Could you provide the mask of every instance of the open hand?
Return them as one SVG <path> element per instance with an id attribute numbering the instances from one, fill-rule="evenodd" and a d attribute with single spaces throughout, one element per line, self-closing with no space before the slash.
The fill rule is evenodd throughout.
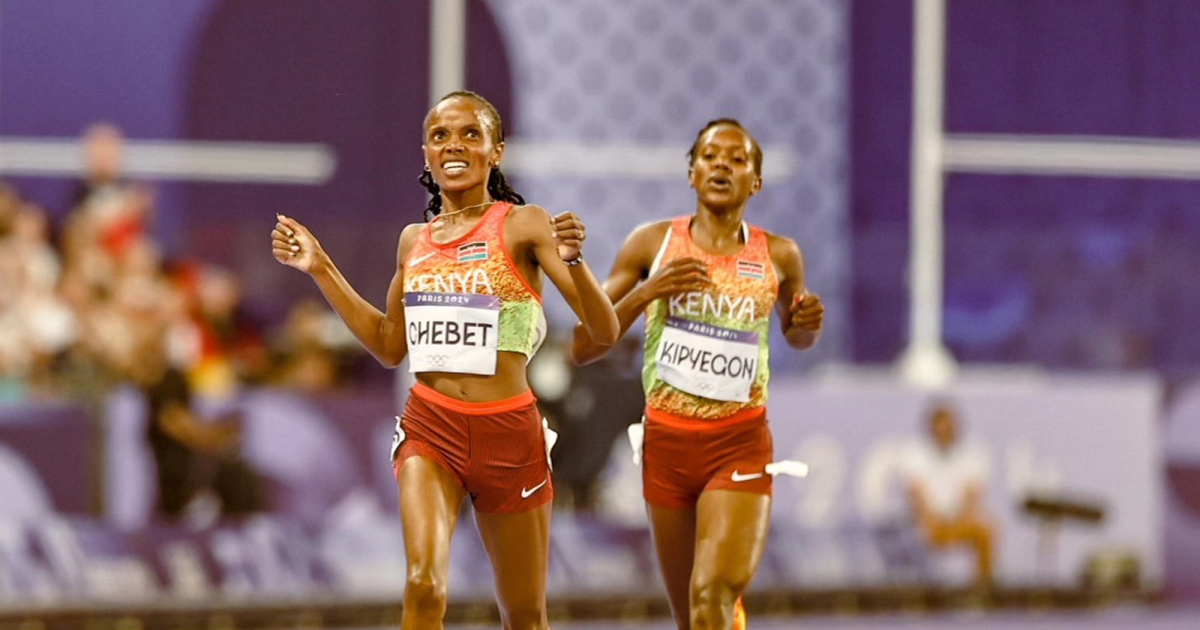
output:
<path id="1" fill-rule="evenodd" d="M 311 272 L 322 252 L 319 243 L 309 230 L 297 221 L 277 213 L 277 222 L 271 234 L 272 238 L 272 253 L 275 259 L 281 263 L 307 273 Z"/>

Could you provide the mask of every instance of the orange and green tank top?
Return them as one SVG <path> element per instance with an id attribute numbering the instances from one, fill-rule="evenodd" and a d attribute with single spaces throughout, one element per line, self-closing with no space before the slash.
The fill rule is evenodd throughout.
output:
<path id="1" fill-rule="evenodd" d="M 671 260 L 692 257 L 706 262 L 711 284 L 709 289 L 675 294 L 652 302 L 646 310 L 646 335 L 643 380 L 649 418 L 655 412 L 676 418 L 704 420 L 726 419 L 763 407 L 767 401 L 769 320 L 778 292 L 778 283 L 770 255 L 767 235 L 762 229 L 742 224 L 744 247 L 736 255 L 722 256 L 708 254 L 697 247 L 690 236 L 691 215 L 673 219 L 651 269 L 651 275 Z"/>
<path id="2" fill-rule="evenodd" d="M 404 301 L 410 370 L 414 372 L 447 372 L 494 375 L 497 352 L 517 352 L 531 358 L 546 336 L 546 323 L 540 297 L 520 274 L 509 254 L 504 239 L 504 223 L 512 204 L 498 202 L 489 207 L 476 225 L 464 235 L 444 244 L 432 240 L 431 225 L 424 226 L 404 261 Z"/>

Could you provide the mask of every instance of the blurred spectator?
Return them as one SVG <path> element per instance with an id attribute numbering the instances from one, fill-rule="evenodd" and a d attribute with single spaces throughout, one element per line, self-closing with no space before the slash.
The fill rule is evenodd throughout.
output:
<path id="1" fill-rule="evenodd" d="M 128 182 L 122 174 L 123 139 L 119 130 L 111 125 L 102 123 L 90 127 L 85 133 L 83 141 L 85 172 L 72 197 L 73 204 L 64 229 L 62 243 L 66 265 L 79 269 L 97 291 L 111 290 L 119 265 L 130 249 L 147 237 L 145 233 L 154 200 L 148 188 Z"/>
<path id="2" fill-rule="evenodd" d="M 261 323 L 246 310 L 238 277 L 232 272 L 194 261 L 164 261 L 159 247 L 146 230 L 152 199 L 120 176 L 121 139 L 117 129 L 102 124 L 89 130 L 86 142 L 88 169 L 76 196 L 78 204 L 68 215 L 56 250 L 45 211 L 21 199 L 14 189 L 0 181 L 0 286 L 6 287 L 0 294 L 0 399 L 14 402 L 35 394 L 61 394 L 99 399 L 116 383 L 137 380 L 139 346 L 162 342 L 171 365 L 185 374 L 197 397 L 230 398 L 244 385 L 277 382 L 313 390 L 327 389 L 346 376 L 343 363 L 362 355 L 348 330 L 317 304 L 299 305 L 286 324 L 279 347 L 267 348 Z"/>
<path id="3" fill-rule="evenodd" d="M 108 194 L 125 185 L 122 172 L 123 168 L 124 138 L 119 128 L 109 123 L 95 123 L 85 130 L 82 140 L 84 163 L 84 179 L 78 183 L 72 197 L 72 206 L 78 207 L 97 201 L 97 197 Z"/>
<path id="4" fill-rule="evenodd" d="M 0 315 L 0 399 L 13 400 L 47 390 L 102 397 L 115 382 L 132 382 L 144 391 L 150 411 L 146 437 L 158 471 L 158 511 L 171 518 L 200 514 L 205 505 L 219 507 L 208 514 L 244 515 L 263 508 L 262 480 L 238 457 L 240 424 L 235 417 L 209 422 L 198 420 L 191 411 L 192 387 L 184 372 L 205 386 L 220 382 L 205 393 L 227 393 L 243 376 L 267 371 L 266 350 L 244 352 L 244 347 L 262 346 L 256 330 L 239 318 L 240 291 L 231 273 L 192 265 L 194 283 L 168 281 L 159 248 L 144 230 L 151 197 L 120 179 L 120 135 L 113 127 L 99 126 L 88 131 L 88 171 L 63 234 L 63 256 L 51 245 L 48 217 L 39 207 L 23 202 L 11 188 L 0 184 Z M 211 378 L 214 362 L 238 365 L 225 380 Z"/>
<path id="5" fill-rule="evenodd" d="M 970 547 L 975 555 L 975 578 L 977 586 L 984 587 L 990 585 L 992 574 L 992 555 L 993 527 L 983 509 L 983 494 L 988 474 L 988 459 L 985 451 L 960 441 L 955 409 L 946 401 L 938 401 L 932 408 L 928 418 L 929 441 L 916 444 L 907 454 L 905 465 L 909 503 L 918 526 L 931 546 L 936 549 L 964 546 Z"/>
<path id="6" fill-rule="evenodd" d="M 256 322 L 242 308 L 240 283 L 232 273 L 218 268 L 190 264 L 181 266 L 174 273 L 176 284 L 183 292 L 184 308 L 197 336 L 195 340 L 194 355 L 185 360 L 190 382 L 200 396 L 212 398 L 227 398 L 233 395 L 242 383 L 265 381 L 270 369 L 270 357 Z"/>
<path id="7" fill-rule="evenodd" d="M 56 361 L 77 339 L 78 331 L 74 314 L 58 296 L 57 289 L 60 273 L 60 265 L 55 251 L 50 243 L 47 217 L 42 209 L 26 203 L 17 214 L 8 243 L 0 247 L 0 254 L 14 257 L 19 274 L 17 311 L 27 349 L 28 367 L 28 379 L 35 389 L 43 391 L 51 387 L 52 371 Z"/>
<path id="8" fill-rule="evenodd" d="M 193 414 L 191 389 L 184 374 L 175 368 L 166 368 L 155 374 L 148 370 L 142 383 L 148 402 L 147 439 L 153 455 L 157 472 L 157 513 L 169 519 L 186 518 L 192 525 L 203 525 L 219 514 L 237 519 L 263 510 L 265 506 L 263 482 L 260 476 L 242 460 L 239 454 L 241 423 L 239 417 L 231 416 L 204 422 Z"/>
<path id="9" fill-rule="evenodd" d="M 278 382 L 311 391 L 329 389 L 344 375 L 341 360 L 362 355 L 352 336 L 329 310 L 316 302 L 299 305 L 291 312 L 273 354 L 264 341 L 261 325 L 245 308 L 239 279 L 234 273 L 198 262 L 166 261 L 148 230 L 153 200 L 147 189 L 127 181 L 121 173 L 121 132 L 106 124 L 90 128 L 85 139 L 86 168 L 55 248 L 47 213 L 22 199 L 16 190 L 0 181 L 0 316 L 0 403 L 18 402 L 32 395 L 64 395 L 99 403 L 117 383 L 133 383 L 144 393 L 149 411 L 146 439 L 157 469 L 157 509 L 161 515 L 195 523 L 222 514 L 236 517 L 264 509 L 263 481 L 239 456 L 241 424 L 235 415 L 207 422 L 193 413 L 192 398 L 230 398 L 245 383 Z"/>
<path id="10" fill-rule="evenodd" d="M 73 301 L 84 331 L 83 348 L 90 359 L 96 362 L 106 381 L 133 380 L 138 370 L 143 369 L 139 348 L 159 343 L 168 331 L 168 294 L 160 272 L 156 248 L 147 241 L 139 241 L 131 248 L 129 256 L 116 268 L 110 286 L 103 292 L 92 292 L 82 289 L 82 295 L 73 295 Z"/>
<path id="11" fill-rule="evenodd" d="M 0 295 L 0 398 L 15 401 L 37 392 L 56 392 L 97 399 L 116 383 L 133 380 L 139 368 L 138 347 L 161 342 L 172 366 L 184 373 L 197 397 L 230 398 L 245 384 L 280 383 L 312 391 L 332 388 L 363 353 L 344 325 L 330 325 L 330 312 L 316 304 L 297 305 L 284 326 L 278 347 L 268 348 L 263 335 L 264 325 L 244 307 L 240 279 L 230 271 L 191 261 L 163 261 L 160 249 L 148 231 L 154 199 L 147 187 L 129 181 L 123 174 L 124 139 L 118 127 L 101 122 L 88 128 L 83 136 L 84 173 L 75 190 L 55 248 L 46 212 L 22 200 L 15 189 L 0 181 L 0 285 L 6 288 Z"/>
<path id="12" fill-rule="evenodd" d="M 30 389 L 44 391 L 50 387 L 50 379 L 56 358 L 75 342 L 77 331 L 73 313 L 58 297 L 56 291 L 60 268 L 57 256 L 49 241 L 48 220 L 40 207 L 17 200 L 8 200 L 9 208 L 4 211 L 7 229 L 0 239 L 0 284 L 6 288 L 0 299 L 0 373 Z"/>
<path id="13" fill-rule="evenodd" d="M 330 311 L 321 304 L 312 300 L 304 300 L 292 308 L 283 326 L 280 341 L 277 377 L 279 383 L 311 391 L 329 390 L 335 386 L 338 378 L 338 359 L 328 334 Z"/>
<path id="14" fill-rule="evenodd" d="M 572 366 L 567 357 L 566 345 L 549 343 L 534 357 L 529 368 L 530 384 L 539 398 L 539 406 L 560 435 L 553 454 L 553 476 L 556 492 L 556 507 L 592 512 L 597 509 L 600 476 L 609 460 L 614 443 L 624 436 L 627 426 L 640 420 L 644 406 L 640 372 L 641 340 L 636 336 L 628 336 L 619 341 L 617 346 L 601 360 L 582 366 Z"/>
<path id="15" fill-rule="evenodd" d="M 0 236 L 4 244 L 0 249 L 4 255 L 13 257 L 21 274 L 21 281 L 24 287 L 41 292 L 53 291 L 60 272 L 60 266 L 57 254 L 50 241 L 49 222 L 43 209 L 33 204 L 17 202 L 11 212 L 7 234 Z"/>

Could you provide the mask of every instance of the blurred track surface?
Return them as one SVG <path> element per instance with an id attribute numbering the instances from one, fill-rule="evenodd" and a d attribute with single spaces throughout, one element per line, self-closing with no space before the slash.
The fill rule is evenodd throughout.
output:
<path id="1" fill-rule="evenodd" d="M 1077 613 L 1015 614 L 993 615 L 954 614 L 933 616 L 836 618 L 828 617 L 807 617 L 785 618 L 767 617 L 751 618 L 749 627 L 755 630 L 827 629 L 844 630 L 945 630 L 961 628 L 972 630 L 1193 630 L 1200 627 L 1200 609 L 1180 610 L 1142 609 L 1138 608 Z M 553 624 L 554 630 L 674 630 L 674 625 L 664 620 L 650 622 L 582 622 Z M 476 630 L 487 626 L 449 626 L 446 630 Z"/>

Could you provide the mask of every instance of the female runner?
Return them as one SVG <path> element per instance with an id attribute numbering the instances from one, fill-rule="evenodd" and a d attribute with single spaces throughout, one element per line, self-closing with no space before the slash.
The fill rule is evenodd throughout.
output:
<path id="1" fill-rule="evenodd" d="M 446 605 L 450 542 L 461 503 L 469 495 L 476 510 L 479 533 L 491 561 L 504 629 L 546 629 L 545 586 L 552 487 L 542 422 L 526 378 L 526 365 L 546 334 L 540 298 L 543 270 L 600 345 L 614 343 L 619 326 L 610 301 L 581 257 L 585 226 L 569 212 L 551 218 L 543 208 L 528 204 L 509 187 L 499 169 L 505 143 L 500 118 L 494 107 L 478 94 L 457 91 L 443 98 L 427 115 L 424 126 L 425 171 L 419 179 L 431 193 L 425 223 L 408 225 L 400 234 L 396 268 L 383 314 L 355 292 L 311 233 L 295 219 L 280 215 L 272 233 L 273 256 L 280 262 L 308 273 L 355 336 L 384 366 L 393 367 L 407 356 L 417 379 L 397 427 L 393 449 L 407 562 L 402 629 L 441 628 Z"/>
<path id="2" fill-rule="evenodd" d="M 746 201 L 761 189 L 762 153 L 756 141 L 735 119 L 721 119 L 704 126 L 689 152 L 689 182 L 698 197 L 695 214 L 638 226 L 624 243 L 603 286 L 616 306 L 622 334 L 645 311 L 646 334 L 643 382 L 646 398 L 643 467 L 644 490 L 657 552 L 677 626 L 682 630 L 745 627 L 739 599 L 758 566 L 767 536 L 772 476 L 772 443 L 766 420 L 769 318 L 772 307 L 778 312 L 787 344 L 802 351 L 818 340 L 824 310 L 818 296 L 806 292 L 801 253 L 795 242 L 744 223 Z M 611 345 L 607 338 L 596 339 L 586 326 L 578 326 L 573 351 L 577 362 L 595 360 Z"/>

